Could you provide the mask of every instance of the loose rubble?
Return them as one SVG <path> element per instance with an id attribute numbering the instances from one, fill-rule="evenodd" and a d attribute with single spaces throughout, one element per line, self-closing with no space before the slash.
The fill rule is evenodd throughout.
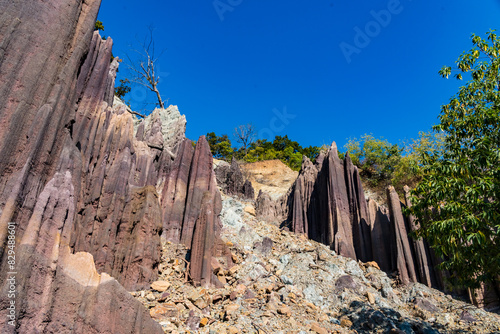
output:
<path id="1" fill-rule="evenodd" d="M 212 263 L 213 272 L 221 284 L 219 288 L 195 287 L 191 282 L 187 265 L 188 251 L 185 246 L 164 242 L 158 281 L 151 284 L 151 289 L 130 293 L 148 308 L 152 317 L 159 322 L 165 333 L 387 333 L 500 333 L 500 318 L 498 314 L 488 312 L 419 283 L 414 283 L 404 286 L 381 270 L 376 262 L 364 263 L 340 256 L 326 246 L 308 239 L 303 235 L 281 230 L 278 225 L 259 220 L 246 209 L 253 204 L 223 195 L 221 218 L 223 225 L 221 237 L 231 251 L 232 267 L 224 263 Z"/>

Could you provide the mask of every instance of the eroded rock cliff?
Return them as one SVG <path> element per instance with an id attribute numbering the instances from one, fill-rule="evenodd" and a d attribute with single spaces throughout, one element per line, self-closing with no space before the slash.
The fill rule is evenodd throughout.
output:
<path id="1" fill-rule="evenodd" d="M 82 1 L 50 0 L 42 3 L 27 1 L 0 1 L 0 101 L 0 212 L 1 272 L 2 292 L 0 298 L 2 332 L 143 333 L 162 333 L 161 328 L 126 291 L 146 288 L 158 275 L 162 237 L 170 239 L 176 225 L 179 241 L 191 248 L 191 276 L 194 281 L 207 285 L 212 284 L 211 257 L 224 253 L 218 234 L 221 203 L 212 168 L 212 158 L 205 138 L 201 137 L 194 149 L 184 135 L 186 120 L 174 106 L 156 110 L 144 121 L 138 122 L 122 103 L 113 104 L 114 83 L 118 62 L 111 60 L 112 39 L 103 40 L 93 29 L 100 4 L 99 0 Z M 15 272 L 15 297 L 9 297 L 9 272 Z M 16 260 L 12 268 L 7 245 L 14 239 Z M 14 301 L 13 324 L 7 323 L 8 307 Z"/>

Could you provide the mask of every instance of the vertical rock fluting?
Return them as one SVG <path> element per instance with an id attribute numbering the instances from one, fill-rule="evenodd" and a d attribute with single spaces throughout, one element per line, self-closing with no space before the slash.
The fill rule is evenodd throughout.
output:
<path id="1" fill-rule="evenodd" d="M 411 216 L 407 219 L 403 216 L 401 204 L 394 188 L 390 187 L 387 192 L 389 208 L 380 207 L 374 200 L 366 200 L 358 171 L 347 154 L 343 162 L 339 159 L 336 147 L 334 143 L 326 155 L 320 153 L 314 165 L 309 159 L 304 158 L 301 171 L 291 190 L 289 200 L 289 221 L 293 232 L 306 234 L 312 239 L 330 245 L 338 254 L 366 262 L 375 260 L 385 272 L 397 271 L 402 282 L 406 283 L 419 281 L 434 287 L 443 287 L 443 282 L 438 277 L 434 267 L 437 263 L 425 241 L 414 241 L 407 235 L 411 228 L 415 228 Z M 276 202 L 271 201 L 263 195 L 259 195 L 257 202 L 258 212 L 268 215 L 274 214 Z"/>
<path id="2" fill-rule="evenodd" d="M 422 239 L 418 239 L 416 240 L 412 240 L 415 251 L 416 270 L 419 276 L 419 281 L 430 287 L 435 287 L 439 288 L 444 286 L 444 283 L 440 277 L 436 275 L 436 266 L 440 263 L 434 263 L 435 256 L 431 253 L 432 251 L 426 241 Z M 411 207 L 411 203 L 409 195 L 410 189 L 405 185 L 404 190 L 405 203 L 407 207 Z M 412 232 L 417 229 L 413 216 L 409 216 L 407 219 Z"/>
<path id="3" fill-rule="evenodd" d="M 0 169 L 0 207 L 2 211 L 0 218 L 0 243 L 4 244 L 6 235 L 6 226 L 9 221 L 27 221 L 31 215 L 39 193 L 56 172 L 58 158 L 66 141 L 62 140 L 69 135 L 74 117 L 74 105 L 77 99 L 76 86 L 79 68 L 86 56 L 89 49 L 94 24 L 101 0 L 79 1 L 60 0 L 43 2 L 23 1 L 2 1 L 0 19 L 0 102 Z M 18 233 L 22 234 L 26 225 L 20 223 Z"/>
<path id="4" fill-rule="evenodd" d="M 211 268 L 212 257 L 217 255 L 217 247 L 221 247 L 219 236 L 221 223 L 218 217 L 222 208 L 221 196 L 217 188 L 215 173 L 212 168 L 213 160 L 208 143 L 203 135 L 196 144 L 196 148 L 194 150 L 191 140 L 185 139 L 180 146 L 178 154 L 173 163 L 172 169 L 163 190 L 164 195 L 162 200 L 163 216 L 163 239 L 177 243 L 182 243 L 190 248 L 190 273 L 192 280 L 205 286 L 217 283 Z"/>
<path id="5" fill-rule="evenodd" d="M 78 218 L 82 197 L 98 195 L 89 192 L 88 181 L 100 179 L 87 173 L 95 168 L 82 150 L 82 142 L 73 142 L 74 137 L 82 137 L 83 132 L 78 133 L 84 117 L 77 117 L 86 110 L 106 109 L 96 120 L 90 119 L 91 124 L 109 121 L 112 110 L 106 108 L 109 102 L 116 63 L 110 69 L 111 40 L 103 41 L 93 30 L 100 4 L 99 0 L 79 1 L 49 0 L 44 2 L 24 1 L 1 1 L 0 21 L 0 137 L 0 219 L 1 265 L 0 328 L 3 333 L 71 332 L 80 333 L 112 332 L 119 333 L 141 332 L 162 333 L 161 327 L 150 318 L 143 306 L 133 299 L 116 280 L 105 274 L 99 275 L 95 269 L 92 256 L 88 253 L 75 253 L 74 245 L 78 237 Z M 8 297 L 7 273 L 12 272 L 5 250 L 9 222 L 15 223 L 15 277 L 16 297 Z M 14 301 L 16 310 L 11 318 L 8 308 Z M 103 136 L 95 131 L 90 136 Z"/>
<path id="6" fill-rule="evenodd" d="M 314 236 L 319 236 L 318 232 L 315 228 L 317 224 L 309 223 L 309 219 L 314 219 L 315 215 L 314 213 L 316 208 L 314 204 L 311 205 L 312 195 L 314 188 L 315 181 L 319 172 L 316 167 L 305 155 L 303 158 L 301 172 L 298 177 L 295 184 L 292 188 L 293 198 L 292 206 L 290 209 L 291 215 L 296 218 L 292 220 L 291 229 L 297 233 L 302 233 Z M 307 209 L 311 207 L 311 212 Z"/>
<path id="7" fill-rule="evenodd" d="M 374 261 L 378 264 L 380 268 L 386 272 L 390 272 L 393 271 L 391 257 L 392 245 L 390 241 L 391 239 L 391 223 L 389 219 L 389 214 L 387 208 L 379 206 L 373 199 L 368 199 L 368 208 L 370 220 L 370 224 L 371 232 L 370 230 L 372 249 L 372 256 Z"/>
<path id="8" fill-rule="evenodd" d="M 388 204 L 393 238 L 390 240 L 395 246 L 396 251 L 391 252 L 393 260 L 392 264 L 394 268 L 397 268 L 401 282 L 405 284 L 412 282 L 418 282 L 409 238 L 405 220 L 401 210 L 401 204 L 398 195 L 393 186 L 389 186 L 387 189 Z"/>
<path id="9" fill-rule="evenodd" d="M 163 147 L 150 147 L 147 143 L 134 140 L 133 119 L 122 104 L 112 107 L 104 100 L 109 93 L 110 83 L 110 72 L 114 72 L 114 63 L 110 64 L 112 40 L 103 41 L 96 31 L 93 37 L 89 55 L 83 65 L 78 82 L 81 95 L 73 128 L 73 145 L 81 152 L 81 164 L 75 164 L 74 169 L 81 174 L 75 226 L 76 232 L 71 245 L 77 251 L 83 251 L 93 254 L 98 272 L 109 273 L 128 289 L 138 289 L 147 287 L 157 274 L 153 269 L 157 267 L 160 259 L 161 209 L 158 195 L 155 188 L 163 163 L 168 163 L 170 159 L 163 159 Z M 152 129 L 147 134 L 161 130 L 161 123 L 158 129 Z"/>
<path id="10" fill-rule="evenodd" d="M 348 195 L 350 217 L 353 228 L 353 241 L 357 256 L 361 261 L 366 262 L 373 258 L 371 241 L 369 217 L 367 205 L 357 167 L 353 165 L 348 153 L 347 153 L 344 161 L 344 165 L 346 184 Z"/>
<path id="11" fill-rule="evenodd" d="M 336 252 L 347 257 L 356 258 L 353 239 L 353 224 L 350 218 L 349 203 L 343 165 L 339 158 L 336 146 L 333 144 L 325 158 L 320 160 L 319 164 L 313 165 L 306 157 L 303 161 L 303 167 L 293 187 L 290 213 L 290 217 L 292 230 L 298 233 L 306 233 L 313 239 L 331 246 Z"/>

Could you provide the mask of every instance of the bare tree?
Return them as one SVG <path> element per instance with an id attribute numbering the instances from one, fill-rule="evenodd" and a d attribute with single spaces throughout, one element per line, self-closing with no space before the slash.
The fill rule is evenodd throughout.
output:
<path id="1" fill-rule="evenodd" d="M 144 41 L 142 45 L 142 51 L 134 50 L 139 56 L 138 62 L 133 60 L 127 55 L 128 62 L 127 66 L 132 74 L 130 81 L 143 86 L 155 93 L 158 101 L 159 108 L 164 108 L 164 103 L 158 89 L 158 85 L 160 81 L 160 77 L 157 72 L 157 66 L 156 62 L 163 53 L 163 50 L 157 58 L 155 55 L 155 44 L 153 36 L 153 28 L 149 26 L 149 36 Z"/>
<path id="2" fill-rule="evenodd" d="M 249 146 L 255 141 L 256 135 L 256 131 L 254 126 L 250 123 L 247 123 L 249 124 L 237 126 L 234 130 L 234 134 L 233 134 L 236 139 L 236 141 L 242 145 L 245 154 L 246 156 Z"/>

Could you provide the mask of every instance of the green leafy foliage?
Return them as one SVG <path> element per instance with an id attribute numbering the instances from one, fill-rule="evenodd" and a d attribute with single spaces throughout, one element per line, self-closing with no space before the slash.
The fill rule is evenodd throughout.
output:
<path id="1" fill-rule="evenodd" d="M 120 85 L 116 86 L 115 88 L 114 95 L 123 100 L 126 94 L 128 94 L 131 90 L 130 81 L 127 79 L 120 79 Z"/>
<path id="2" fill-rule="evenodd" d="M 278 159 L 285 163 L 293 170 L 300 170 L 302 161 L 303 154 L 313 161 L 314 161 L 320 150 L 320 148 L 315 146 L 310 146 L 304 149 L 298 142 L 290 140 L 287 135 L 284 136 L 276 136 L 272 143 L 266 140 L 258 140 L 253 143 L 252 144 L 248 153 L 241 158 L 248 162 L 252 162 L 265 160 Z"/>
<path id="3" fill-rule="evenodd" d="M 95 22 L 95 26 L 94 30 L 103 31 L 104 31 L 104 26 L 102 22 L 98 20 Z"/>
<path id="4" fill-rule="evenodd" d="M 231 145 L 231 141 L 229 139 L 227 135 L 218 136 L 213 132 L 206 134 L 206 138 L 209 144 L 212 153 L 215 158 L 230 161 L 233 155 L 234 151 Z"/>
<path id="5" fill-rule="evenodd" d="M 355 139 L 350 139 L 344 147 L 354 164 L 359 167 L 361 175 L 367 179 L 370 185 L 374 187 L 381 186 L 385 186 L 389 184 L 395 169 L 401 158 L 402 149 L 396 144 L 392 144 L 383 138 L 377 139 L 370 135 L 366 134 L 361 137 L 361 140 Z"/>
<path id="6" fill-rule="evenodd" d="M 438 132 L 431 131 L 427 132 L 420 132 L 418 139 L 411 139 L 410 142 L 405 145 L 402 155 L 397 164 L 395 165 L 391 180 L 392 184 L 396 189 L 401 194 L 405 185 L 406 185 L 413 189 L 422 178 L 422 166 L 424 163 L 425 156 L 433 156 L 437 158 L 441 157 L 443 155 L 444 147 L 444 142 L 445 136 L 443 132 Z"/>
<path id="7" fill-rule="evenodd" d="M 472 79 L 441 109 L 440 122 L 434 129 L 445 134 L 443 155 L 424 154 L 421 168 L 422 180 L 412 192 L 412 209 L 408 212 L 415 216 L 420 227 L 415 235 L 424 237 L 444 260 L 441 266 L 452 273 L 452 283 L 460 287 L 477 288 L 481 282 L 498 282 L 500 275 L 500 134 L 500 40 L 493 30 L 487 34 L 487 39 L 472 35 L 473 48 L 459 57 L 455 71 L 469 75 Z M 446 79 L 453 70 L 449 67 L 445 67 L 438 73 Z"/>
<path id="8" fill-rule="evenodd" d="M 248 162 L 252 162 L 277 159 L 282 161 L 294 170 L 300 170 L 302 162 L 302 156 L 304 155 L 314 161 L 320 151 L 320 147 L 312 146 L 304 148 L 297 142 L 289 139 L 287 135 L 283 136 L 276 136 L 272 142 L 263 139 L 259 139 L 251 143 L 247 148 L 241 147 L 238 149 L 231 147 L 231 143 L 227 135 L 219 136 L 212 132 L 206 136 L 214 156 L 216 158 L 230 161 L 233 156 L 238 159 Z"/>

